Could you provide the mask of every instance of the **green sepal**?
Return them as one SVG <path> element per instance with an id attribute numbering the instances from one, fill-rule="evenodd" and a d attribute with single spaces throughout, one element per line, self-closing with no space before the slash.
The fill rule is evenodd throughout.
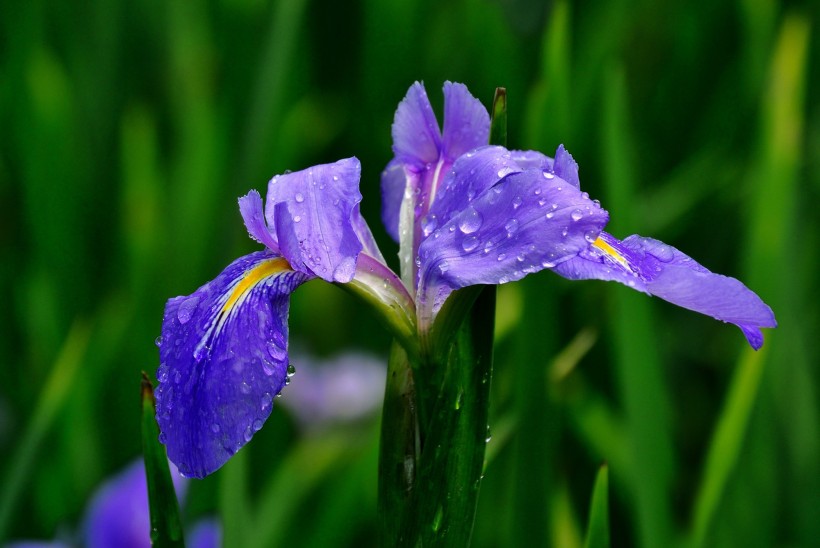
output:
<path id="1" fill-rule="evenodd" d="M 149 501 L 151 529 L 150 534 L 152 546 L 159 548 L 171 547 L 176 548 L 185 548 L 177 498 L 172 480 L 164 446 L 159 441 L 159 429 L 156 419 L 155 401 L 152 383 L 143 371 L 141 385 L 142 429 L 142 441 Z"/>

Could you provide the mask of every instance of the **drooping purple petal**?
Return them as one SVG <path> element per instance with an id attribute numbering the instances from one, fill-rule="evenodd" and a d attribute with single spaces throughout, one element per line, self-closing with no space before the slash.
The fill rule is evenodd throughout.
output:
<path id="1" fill-rule="evenodd" d="M 421 83 L 415 82 L 408 91 L 405 97 L 400 103 L 395 114 L 392 127 L 393 151 L 396 158 L 403 163 L 411 165 L 420 170 L 428 164 L 438 162 L 441 149 L 441 136 L 438 124 L 424 87 Z"/>
<path id="2" fill-rule="evenodd" d="M 444 97 L 444 118 L 442 140 L 442 155 L 447 157 L 451 163 L 463 154 L 471 150 L 487 144 L 489 139 L 490 123 L 489 113 L 479 100 L 472 96 L 465 85 L 459 83 L 445 82 L 443 89 Z"/>
<path id="3" fill-rule="evenodd" d="M 453 289 L 476 284 L 497 284 L 519 279 L 532 272 L 553 267 L 576 255 L 595 240 L 608 219 L 608 214 L 578 189 L 550 173 L 536 169 L 509 175 L 477 197 L 436 233 L 427 238 L 420 246 L 419 255 L 421 260 L 420 295 L 428 300 L 421 305 L 436 310 L 441 303 L 442 287 Z"/>
<path id="4" fill-rule="evenodd" d="M 379 249 L 372 232 L 363 216 L 361 214 L 359 204 L 356 204 L 351 214 L 351 225 L 358 239 L 362 245 L 364 253 L 384 263 L 385 261 L 380 249 Z"/>
<path id="5" fill-rule="evenodd" d="M 169 457 L 185 476 L 203 477 L 219 468 L 260 429 L 270 413 L 273 399 L 286 384 L 288 361 L 287 344 L 288 328 L 287 323 L 290 293 L 312 276 L 292 270 L 283 258 L 269 251 L 251 253 L 236 260 L 214 279 L 189 296 L 177 297 L 168 301 L 163 319 L 160 353 L 161 364 L 157 372 L 159 383 L 156 393 L 158 422 Z"/>
<path id="6" fill-rule="evenodd" d="M 600 239 L 584 250 L 576 257 L 557 266 L 555 272 L 570 279 L 598 279 L 619 282 L 632 288 L 661 298 L 679 306 L 737 325 L 743 332 L 752 347 L 758 350 L 763 342 L 761 327 L 773 327 L 777 325 L 772 310 L 753 292 L 737 279 L 713 273 L 679 250 L 660 241 L 635 235 L 620 241 L 608 234 L 602 233 Z"/>
<path id="7" fill-rule="evenodd" d="M 358 255 L 363 249 L 352 223 L 353 211 L 362 198 L 358 188 L 361 168 L 357 158 L 347 158 L 332 164 L 320 165 L 301 171 L 276 176 L 269 183 L 265 212 L 269 226 L 275 227 L 279 248 L 293 268 L 307 274 L 313 274 L 327 281 L 345 283 L 352 279 Z"/>
<path id="8" fill-rule="evenodd" d="M 263 205 L 261 197 L 257 190 L 252 190 L 246 195 L 239 198 L 239 206 L 242 217 L 251 238 L 265 245 L 274 252 L 278 252 L 279 248 L 274 235 L 269 230 L 266 224 L 263 209 Z"/>
<path id="9" fill-rule="evenodd" d="M 150 530 L 150 518 L 145 470 L 143 460 L 139 459 L 115 476 L 109 479 L 97 490 L 87 508 L 83 526 L 83 545 L 92 548 L 106 548 L 114 546 L 128 548 L 151 547 Z M 172 466 L 172 475 L 178 499 L 183 500 L 187 485 L 187 481 L 174 471 Z"/>
<path id="10" fill-rule="evenodd" d="M 387 232 L 395 242 L 399 243 L 400 239 L 399 232 L 399 226 L 401 205 L 407 188 L 411 183 L 407 177 L 415 177 L 417 185 L 418 176 L 407 172 L 402 162 L 394 158 L 387 166 L 381 175 L 382 215 L 382 221 Z"/>

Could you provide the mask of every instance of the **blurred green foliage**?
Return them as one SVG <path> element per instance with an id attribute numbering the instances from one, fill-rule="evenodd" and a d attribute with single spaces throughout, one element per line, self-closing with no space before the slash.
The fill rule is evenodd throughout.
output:
<path id="1" fill-rule="evenodd" d="M 819 328 L 820 172 L 820 48 L 817 3 L 741 0 L 706 3 L 502 0 L 408 1 L 213 0 L 209 2 L 13 1 L 3 3 L 0 25 L 0 288 L 5 304 L 0 323 L 0 538 L 51 538 L 57 530 L 75 529 L 94 487 L 140 452 L 139 371 L 157 368 L 156 338 L 166 298 L 190 293 L 238 256 L 255 249 L 238 216 L 236 198 L 279 173 L 356 154 L 363 162 L 362 209 L 390 261 L 396 249 L 379 225 L 379 173 L 390 157 L 390 126 L 394 109 L 413 80 L 424 80 L 437 107 L 443 80 L 463 81 L 488 106 L 496 85 L 508 88 L 509 146 L 551 152 L 563 142 L 579 163 L 583 187 L 611 212 L 614 235 L 650 234 L 687 252 L 714 271 L 741 278 L 773 307 L 781 327 L 767 332 L 764 350 L 754 355 L 737 330 L 612 284 L 568 282 L 546 271 L 500 288 L 488 456 L 474 536 L 474 546 L 581 545 L 597 468 L 608 461 L 611 539 L 614 545 L 665 546 L 809 546 L 820 537 L 820 354 L 812 341 Z M 324 439 L 304 438 L 281 408 L 246 449 L 214 476 L 192 485 L 184 519 L 220 511 L 228 545 L 353 545 L 375 541 L 377 426 L 341 428 Z M 358 347 L 387 355 L 390 339 L 375 317 L 344 292 L 317 282 L 297 291 L 291 311 L 292 343 L 323 356 Z"/>

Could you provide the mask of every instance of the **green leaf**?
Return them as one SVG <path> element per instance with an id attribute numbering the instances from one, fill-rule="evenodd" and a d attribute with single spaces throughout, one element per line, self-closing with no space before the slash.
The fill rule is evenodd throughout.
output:
<path id="1" fill-rule="evenodd" d="M 608 506 L 608 466 L 606 463 L 601 466 L 597 475 L 590 506 L 590 512 L 586 537 L 585 548 L 608 548 L 610 545 L 610 540 Z"/>
<path id="2" fill-rule="evenodd" d="M 156 420 L 155 402 L 152 385 L 147 375 L 143 371 L 141 386 L 142 418 L 142 437 L 149 501 L 152 545 L 156 547 L 184 547 L 183 535 L 177 499 L 172 480 L 164 446 L 159 441 L 159 430 Z"/>

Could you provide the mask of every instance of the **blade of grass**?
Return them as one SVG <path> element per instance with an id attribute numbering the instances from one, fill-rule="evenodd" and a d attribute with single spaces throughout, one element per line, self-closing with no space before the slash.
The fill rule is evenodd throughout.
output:
<path id="1" fill-rule="evenodd" d="M 26 484 L 32 469 L 37 464 L 37 453 L 56 416 L 62 408 L 72 391 L 79 369 L 87 348 L 90 332 L 88 324 L 78 319 L 73 325 L 54 364 L 34 410 L 34 414 L 21 439 L 6 475 L 0 495 L 0 538 L 7 538 L 6 531 L 12 517 L 22 489 Z"/>
<path id="2" fill-rule="evenodd" d="M 636 521 L 642 546 L 667 546 L 672 536 L 670 493 L 674 465 L 668 404 L 670 400 L 663 378 L 655 325 L 651 308 L 653 304 L 642 295 L 616 285 L 607 290 L 614 292 L 614 310 L 610 318 L 611 330 L 614 334 L 616 372 L 623 401 L 631 447 L 630 452 L 633 469 L 628 476 L 635 480 L 632 486 L 636 501 Z M 631 200 L 635 194 L 634 147 L 630 131 L 625 76 L 622 68 L 616 68 L 606 75 L 605 87 L 610 91 L 604 95 L 603 144 L 604 170 L 606 175 L 607 205 L 612 214 L 611 226 L 616 230 L 626 231 L 637 223 L 631 221 L 636 213 Z"/>
<path id="3" fill-rule="evenodd" d="M 585 544 L 585 548 L 608 548 L 610 544 L 609 517 L 608 502 L 608 464 L 603 464 L 600 468 L 597 475 L 590 505 L 590 511 Z"/>
<path id="4" fill-rule="evenodd" d="M 713 520 L 727 482 L 735 468 L 741 452 L 743 441 L 757 395 L 763 369 L 765 348 L 758 352 L 748 348 L 744 352 L 743 357 L 736 370 L 724 408 L 716 427 L 706 460 L 703 479 L 695 502 L 693 532 L 691 546 L 696 547 L 705 546 L 710 525 Z"/>
<path id="5" fill-rule="evenodd" d="M 143 371 L 141 384 L 142 432 L 142 442 L 147 485 L 151 527 L 150 536 L 153 546 L 157 548 L 185 548 L 177 498 L 172 480 L 164 446 L 159 441 L 159 429 L 156 419 L 156 409 L 152 383 Z"/>

